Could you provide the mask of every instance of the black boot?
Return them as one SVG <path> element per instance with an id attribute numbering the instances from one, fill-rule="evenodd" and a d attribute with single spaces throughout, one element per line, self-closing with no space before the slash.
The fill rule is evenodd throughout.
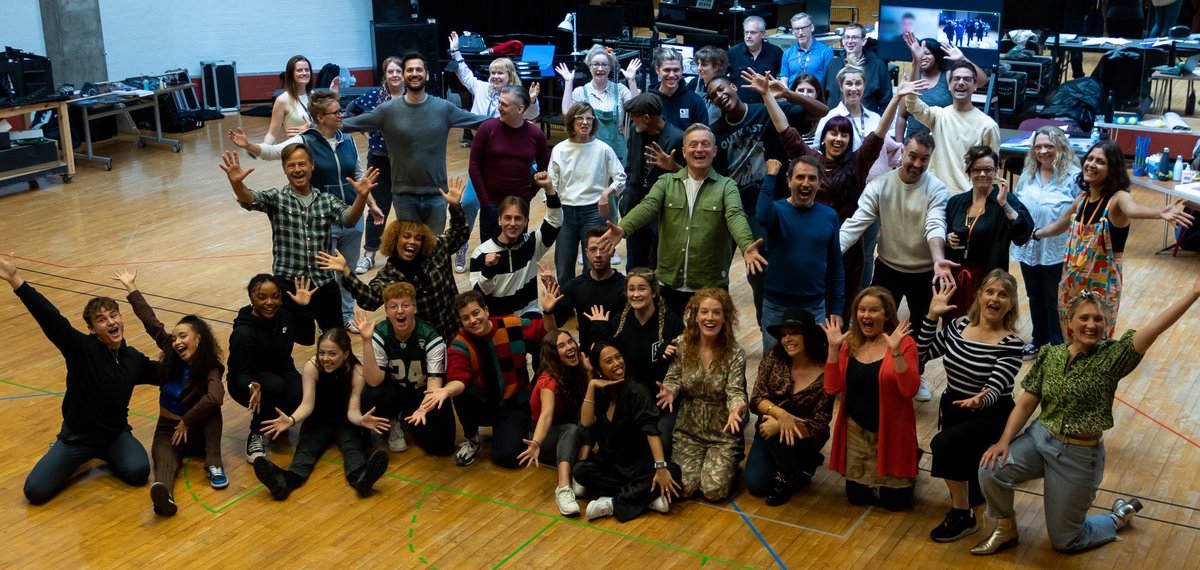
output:
<path id="1" fill-rule="evenodd" d="M 796 483 L 796 475 L 782 472 L 776 472 L 773 486 L 764 500 L 768 506 L 778 506 L 787 503 L 795 491 Z"/>
<path id="2" fill-rule="evenodd" d="M 254 461 L 254 471 L 256 476 L 264 486 L 266 486 L 273 498 L 280 501 L 284 500 L 290 495 L 291 489 L 285 476 L 285 471 L 277 466 L 264 456 L 259 456 Z"/>
<path id="3" fill-rule="evenodd" d="M 375 449 L 368 458 L 364 467 L 360 469 L 360 473 L 353 481 L 352 485 L 360 497 L 366 497 L 370 495 L 373 489 L 373 485 L 387 470 L 389 458 L 387 451 L 380 449 Z"/>

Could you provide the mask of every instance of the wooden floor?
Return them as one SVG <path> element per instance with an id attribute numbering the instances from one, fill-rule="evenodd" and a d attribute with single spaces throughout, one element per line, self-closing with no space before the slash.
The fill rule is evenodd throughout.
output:
<path id="1" fill-rule="evenodd" d="M 783 507 L 772 508 L 742 491 L 724 505 L 692 501 L 673 506 L 669 515 L 651 513 L 625 525 L 609 518 L 595 523 L 559 517 L 553 501 L 554 474 L 549 468 L 505 471 L 484 460 L 466 469 L 414 449 L 395 455 L 375 497 L 359 500 L 343 480 L 338 453 L 331 449 L 307 485 L 283 503 L 272 501 L 242 457 L 248 414 L 230 399 L 225 403 L 225 464 L 232 484 L 224 491 L 210 489 L 197 460 L 189 460 L 175 488 L 180 514 L 167 520 L 152 514 L 147 488 L 129 488 L 93 462 L 58 498 L 40 508 L 27 505 L 21 491 L 24 478 L 58 433 L 64 370 L 62 360 L 14 297 L 0 292 L 0 421 L 0 527 L 5 528 L 0 567 L 118 567 L 202 562 L 214 566 L 328 567 L 337 564 L 406 568 L 553 567 L 847 567 L 1014 566 L 1183 568 L 1200 556 L 1200 426 L 1197 422 L 1200 309 L 1192 309 L 1121 385 L 1114 408 L 1117 427 L 1107 433 L 1108 466 L 1094 512 L 1103 512 L 1116 496 L 1140 496 L 1147 508 L 1117 543 L 1071 557 L 1052 551 L 1044 529 L 1039 483 L 1025 486 L 1018 495 L 1020 547 L 982 560 L 967 553 L 982 532 L 954 544 L 936 544 L 927 537 L 949 506 L 944 485 L 928 476 L 929 457 L 923 459 L 915 509 L 901 514 L 848 505 L 838 476 L 823 467 L 808 490 Z M 167 323 L 188 312 L 206 317 L 225 340 L 249 275 L 270 269 L 269 226 L 264 216 L 239 209 L 218 166 L 226 129 L 243 124 L 252 137 L 262 136 L 267 120 L 232 116 L 183 136 L 182 154 L 159 148 L 136 149 L 128 136 L 101 148 L 113 157 L 113 172 L 82 164 L 73 184 L 45 178 L 41 189 L 14 193 L 0 199 L 0 252 L 13 251 L 24 275 L 82 329 L 78 315 L 89 295 L 122 295 L 108 276 L 119 267 L 137 269 L 142 288 Z M 1200 271 L 1196 257 L 1156 256 L 1162 225 L 1139 220 L 1129 241 L 1120 329 L 1142 323 L 1191 284 Z M 743 310 L 737 336 L 751 357 L 751 382 L 759 358 L 758 335 L 742 270 L 734 269 L 733 292 Z M 148 446 L 157 410 L 156 390 L 137 389 L 129 413 L 135 435 Z M 936 404 L 916 404 L 919 440 L 925 450 L 936 429 Z M 278 163 L 255 162 L 250 187 L 263 188 L 284 182 Z M 125 311 L 129 342 L 149 354 L 158 354 L 130 311 Z M 467 151 L 457 146 L 457 130 L 448 140 L 451 173 L 464 174 Z M 935 391 L 944 386 L 941 364 L 934 363 L 926 374 Z M 291 449 L 281 444 L 271 457 L 285 463 Z M 1161 197 L 1135 189 L 1141 202 L 1160 203 Z M 297 363 L 311 355 L 311 349 L 297 348 Z"/>

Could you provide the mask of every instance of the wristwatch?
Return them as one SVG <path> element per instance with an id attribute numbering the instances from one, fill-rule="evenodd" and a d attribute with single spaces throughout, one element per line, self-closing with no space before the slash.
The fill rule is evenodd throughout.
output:
<path id="1" fill-rule="evenodd" d="M 654 469 L 663 469 L 667 468 L 667 462 L 665 461 L 655 461 L 653 464 Z"/>

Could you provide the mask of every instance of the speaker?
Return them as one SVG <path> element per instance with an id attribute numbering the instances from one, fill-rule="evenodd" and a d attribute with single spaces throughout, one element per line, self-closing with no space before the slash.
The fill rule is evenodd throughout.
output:
<path id="1" fill-rule="evenodd" d="M 390 55 L 401 57 L 406 53 L 415 51 L 421 54 L 425 59 L 428 76 L 427 92 L 439 96 L 443 95 L 441 78 L 442 76 L 439 56 L 438 27 L 437 23 L 395 24 L 385 24 L 375 23 L 373 40 L 375 57 L 377 64 Z"/>
<path id="2" fill-rule="evenodd" d="M 417 13 L 415 0 L 372 0 L 373 14 L 373 21 L 378 24 L 391 23 L 408 23 L 415 20 Z"/>
<path id="3" fill-rule="evenodd" d="M 201 63 L 202 77 L 202 87 L 204 98 L 204 108 L 225 111 L 237 111 L 240 107 L 240 96 L 237 78 L 236 62 L 228 61 L 210 61 Z"/>

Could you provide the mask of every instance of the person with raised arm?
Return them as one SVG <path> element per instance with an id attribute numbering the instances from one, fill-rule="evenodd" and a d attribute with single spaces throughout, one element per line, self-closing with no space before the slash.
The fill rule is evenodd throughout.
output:
<path id="1" fill-rule="evenodd" d="M 905 97 L 905 109 L 920 122 L 928 127 L 937 145 L 930 162 L 932 173 L 946 185 L 952 193 L 967 192 L 972 186 L 971 180 L 960 166 L 963 157 L 969 148 L 979 145 L 987 146 L 998 153 L 1001 142 L 998 123 L 973 105 L 972 97 L 978 86 L 977 67 L 967 60 L 959 60 L 950 65 L 948 72 L 948 83 L 953 102 L 950 106 L 931 107 L 913 93 Z"/>
<path id="2" fill-rule="evenodd" d="M 640 58 L 633 58 L 623 71 L 619 66 L 618 59 L 604 47 L 595 44 L 583 58 L 591 74 L 591 81 L 578 87 L 573 87 L 575 71 L 565 63 L 560 63 L 555 69 L 565 82 L 562 100 L 562 113 L 566 116 L 576 102 L 589 103 L 595 112 L 596 122 L 593 126 L 595 138 L 611 147 L 623 165 L 627 155 L 626 136 L 622 131 L 625 122 L 624 109 L 625 102 L 640 92 L 637 83 L 637 73 L 642 64 Z M 618 72 L 627 80 L 625 85 L 612 80 L 612 74 Z"/>

